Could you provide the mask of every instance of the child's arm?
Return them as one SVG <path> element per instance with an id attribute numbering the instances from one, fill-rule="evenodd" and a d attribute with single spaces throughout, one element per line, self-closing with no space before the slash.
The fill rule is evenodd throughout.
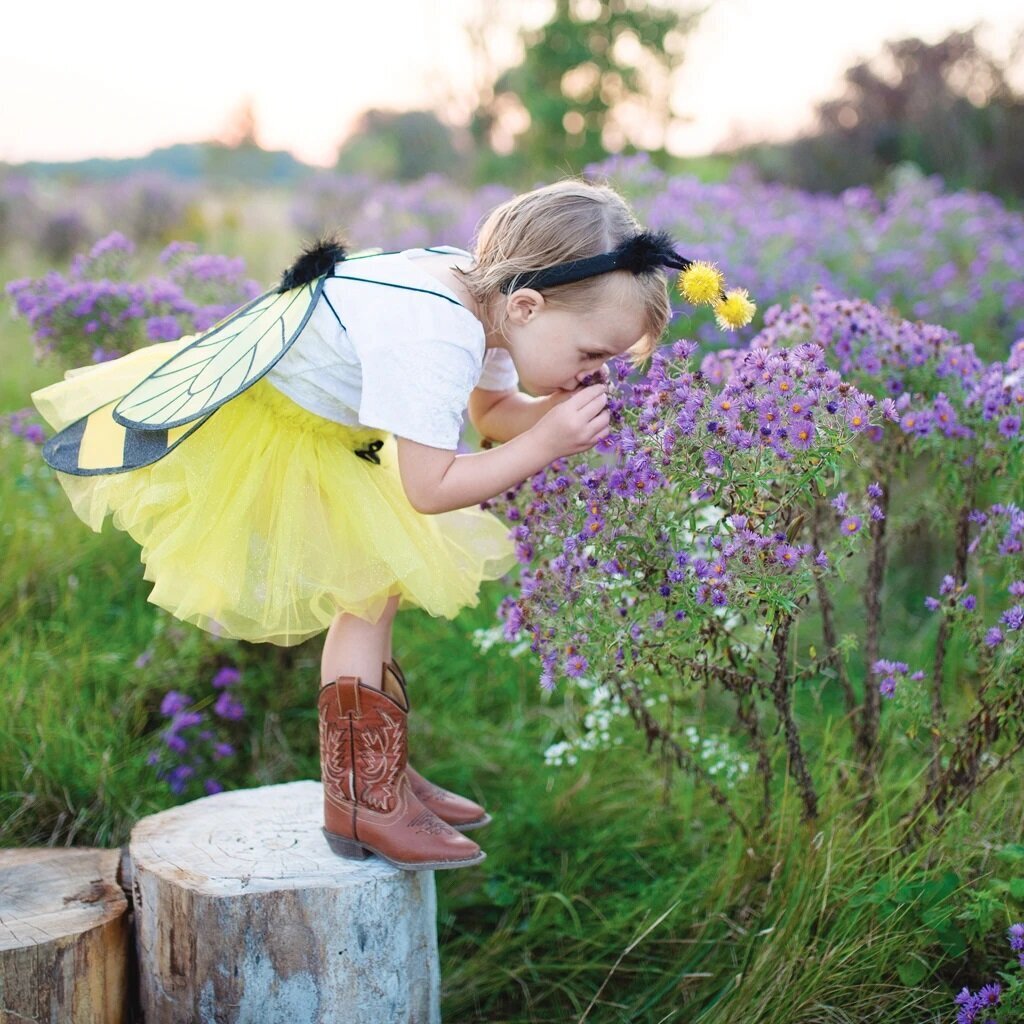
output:
<path id="1" fill-rule="evenodd" d="M 531 427 L 498 447 L 487 451 L 457 455 L 452 451 L 421 444 L 399 436 L 396 440 L 401 480 L 410 502 L 417 511 L 426 514 L 435 514 L 476 505 L 492 498 L 539 471 L 559 457 L 587 450 L 608 433 L 609 414 L 606 409 L 607 399 L 603 383 L 572 392 Z"/>
<path id="2" fill-rule="evenodd" d="M 590 383 L 607 383 L 608 371 L 603 367 L 593 374 L 589 375 L 572 391 L 558 390 L 551 394 L 540 397 L 532 397 L 515 388 L 502 391 L 494 391 L 476 388 L 471 393 L 468 405 L 469 419 L 484 440 L 496 442 L 505 442 L 528 430 L 541 420 L 547 412 L 568 399 Z"/>

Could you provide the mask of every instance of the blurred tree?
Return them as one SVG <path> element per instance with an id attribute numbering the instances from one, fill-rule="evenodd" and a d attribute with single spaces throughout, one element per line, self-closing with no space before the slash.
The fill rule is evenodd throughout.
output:
<path id="1" fill-rule="evenodd" d="M 289 155 L 280 151 L 268 151 L 263 149 L 258 140 L 257 121 L 252 98 L 246 98 L 237 109 L 233 111 L 219 137 L 202 144 L 204 174 L 214 180 L 250 183 L 273 178 Z"/>
<path id="2" fill-rule="evenodd" d="M 258 147 L 255 109 L 252 97 L 247 97 L 237 109 L 230 115 L 227 123 L 218 140 L 229 148 Z"/>
<path id="3" fill-rule="evenodd" d="M 477 180 L 536 178 L 557 169 L 570 174 L 611 152 L 632 152 L 641 149 L 664 155 L 665 137 L 670 125 L 678 118 L 671 107 L 672 74 L 681 62 L 686 35 L 691 32 L 707 8 L 682 14 L 677 4 L 660 6 L 643 0 L 554 0 L 551 16 L 541 27 L 521 29 L 518 34 L 522 51 L 520 62 L 479 85 L 479 97 L 468 126 L 478 151 Z M 486 47 L 488 3 L 480 21 L 466 27 L 477 54 Z"/>
<path id="4" fill-rule="evenodd" d="M 362 113 L 349 137 L 339 146 L 335 170 L 346 173 L 364 173 L 388 180 L 408 181 L 417 179 L 430 172 L 446 173 L 457 177 L 458 166 L 466 158 L 455 147 L 453 129 L 441 122 L 435 114 L 426 110 L 394 111 L 370 109 Z"/>
<path id="5" fill-rule="evenodd" d="M 783 147 L 757 147 L 749 154 L 767 176 L 814 190 L 838 191 L 855 184 L 878 184 L 891 166 L 911 160 L 926 174 L 939 174 L 950 188 L 975 188 L 1009 196 L 1024 196 L 1024 97 L 1016 92 L 1006 78 L 1024 48 L 1024 31 L 1018 34 L 1005 63 L 996 59 L 976 42 L 977 25 L 931 45 L 914 37 L 885 43 L 881 56 L 856 64 L 844 73 L 846 87 L 842 96 L 817 104 L 818 131 Z"/>

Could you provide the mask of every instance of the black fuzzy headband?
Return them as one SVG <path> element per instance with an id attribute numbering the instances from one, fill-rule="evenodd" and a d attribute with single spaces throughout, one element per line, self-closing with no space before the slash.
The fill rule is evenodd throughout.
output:
<path id="1" fill-rule="evenodd" d="M 667 232 L 642 231 L 623 241 L 612 251 L 551 266 L 535 271 L 518 274 L 504 281 L 499 289 L 506 294 L 514 289 L 530 287 L 539 289 L 573 282 L 618 269 L 625 269 L 637 274 L 649 272 L 660 266 L 666 266 L 681 270 L 688 270 L 692 262 L 675 252 L 673 241 Z"/>

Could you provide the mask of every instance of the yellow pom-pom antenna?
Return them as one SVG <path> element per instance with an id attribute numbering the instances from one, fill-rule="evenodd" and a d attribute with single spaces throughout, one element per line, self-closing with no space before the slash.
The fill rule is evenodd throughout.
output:
<path id="1" fill-rule="evenodd" d="M 714 264 L 704 261 L 696 261 L 679 275 L 679 286 L 685 300 L 694 304 L 714 303 L 721 296 L 724 286 L 724 275 Z"/>
<path id="2" fill-rule="evenodd" d="M 736 329 L 745 326 L 750 323 L 756 310 L 756 304 L 750 300 L 747 289 L 737 288 L 728 292 L 724 299 L 719 299 L 714 305 L 715 318 L 718 325 L 722 330 Z"/>

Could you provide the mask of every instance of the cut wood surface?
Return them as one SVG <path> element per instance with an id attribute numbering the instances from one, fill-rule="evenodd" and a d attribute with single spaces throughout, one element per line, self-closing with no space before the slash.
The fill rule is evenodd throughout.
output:
<path id="1" fill-rule="evenodd" d="M 129 907 L 126 896 L 116 878 L 121 851 L 89 848 L 27 848 L 0 850 L 0 1021 L 58 1021 L 78 1024 L 119 1024 L 126 1019 L 130 945 Z"/>
<path id="2" fill-rule="evenodd" d="M 433 871 L 403 871 L 374 856 L 358 862 L 333 855 L 323 836 L 322 786 L 317 780 L 218 793 L 140 820 L 132 831 L 130 849 L 142 1006 L 146 1024 L 185 1022 L 315 1024 L 438 1024 L 440 983 L 436 937 L 436 899 Z"/>

